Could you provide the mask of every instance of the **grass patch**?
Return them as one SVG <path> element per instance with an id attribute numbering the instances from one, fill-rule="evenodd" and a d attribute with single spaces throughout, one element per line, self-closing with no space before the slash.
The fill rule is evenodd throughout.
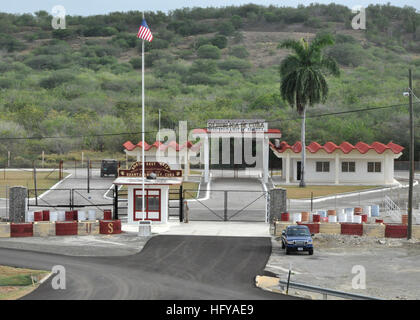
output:
<path id="1" fill-rule="evenodd" d="M 7 186 L 11 187 L 14 186 L 23 186 L 29 189 L 34 189 L 34 181 L 33 174 L 32 170 L 8 171 L 7 170 L 2 172 L 0 170 L 0 197 L 5 199 L 6 195 L 6 191 L 4 187 Z M 49 189 L 59 181 L 59 175 L 58 170 L 52 170 L 50 171 L 37 171 L 36 178 L 37 188 L 41 190 Z M 64 172 L 64 177 L 68 175 L 68 174 Z M 38 192 L 38 196 L 42 194 L 42 192 Z"/>
<path id="2" fill-rule="evenodd" d="M 17 299 L 27 294 L 36 288 L 40 280 L 48 273 L 47 271 L 26 269 L 16 268 L 5 266 L 0 266 L 0 300 L 12 300 Z"/>
<path id="3" fill-rule="evenodd" d="M 336 185 L 338 186 L 332 185 L 308 185 L 304 188 L 300 188 L 299 186 L 276 185 L 277 188 L 282 188 L 287 190 L 287 197 L 291 199 L 298 199 L 311 198 L 311 194 L 313 191 L 313 197 L 317 197 L 337 194 L 351 192 L 355 192 L 363 190 L 372 189 L 379 187 L 377 186 L 344 186 Z"/>

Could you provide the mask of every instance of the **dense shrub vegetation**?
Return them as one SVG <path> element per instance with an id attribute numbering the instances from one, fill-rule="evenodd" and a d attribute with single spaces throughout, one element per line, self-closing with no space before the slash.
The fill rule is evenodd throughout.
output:
<path id="1" fill-rule="evenodd" d="M 407 70 L 410 65 L 414 69 L 416 89 L 420 97 L 420 15 L 411 7 L 400 8 L 389 5 L 368 6 L 367 13 L 369 17 L 366 31 L 351 30 L 352 13 L 349 8 L 334 4 L 301 6 L 293 8 L 271 6 L 267 7 L 250 4 L 236 7 L 178 9 L 167 14 L 160 12 L 147 12 L 146 18 L 156 39 L 151 43 L 146 43 L 146 139 L 154 142 L 158 125 L 158 109 L 162 109 L 162 127 L 177 128 L 178 120 L 188 120 L 189 128 L 205 126 L 208 118 L 251 118 L 280 119 L 269 126 L 282 129 L 284 139 L 292 143 L 300 138 L 299 120 L 280 121 L 296 118 L 296 113 L 280 98 L 278 65 L 287 52 L 276 49 L 278 43 L 285 35 L 277 35 L 276 31 L 289 31 L 291 38 L 296 38 L 294 31 L 313 37 L 317 33 L 334 33 L 337 43 L 325 52 L 340 63 L 343 72 L 340 79 L 329 78 L 330 98 L 326 104 L 317 106 L 308 111 L 307 140 L 322 142 L 392 141 L 407 146 L 409 137 L 407 127 L 408 112 L 406 106 L 368 112 L 318 118 L 310 118 L 314 114 L 407 103 L 401 92 L 407 87 Z M 120 132 L 141 132 L 140 90 L 141 86 L 141 42 L 135 37 L 142 17 L 142 12 L 113 13 L 86 17 L 68 16 L 66 30 L 51 30 L 51 15 L 43 10 L 32 14 L 15 15 L 0 12 L 0 135 L 3 139 L 0 148 L 0 167 L 5 161 L 8 151 L 25 162 L 38 157 L 43 149 L 47 153 L 65 153 L 80 149 L 113 152 L 121 151 L 125 140 L 139 141 L 141 135 L 103 136 L 98 135 Z M 79 138 L 16 140 L 4 138 L 64 136 L 83 136 Z M 416 137 L 417 147 L 420 151 L 420 138 Z M 416 105 L 417 115 L 420 108 Z"/>

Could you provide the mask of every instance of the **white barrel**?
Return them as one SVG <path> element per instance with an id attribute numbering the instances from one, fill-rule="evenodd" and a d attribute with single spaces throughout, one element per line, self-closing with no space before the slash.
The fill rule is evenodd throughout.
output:
<path id="1" fill-rule="evenodd" d="M 63 221 L 67 220 L 65 218 L 65 211 L 58 211 L 58 220 L 56 221 Z"/>
<path id="2" fill-rule="evenodd" d="M 353 222 L 356 223 L 362 223 L 362 219 L 361 215 L 354 215 L 353 218 Z"/>
<path id="3" fill-rule="evenodd" d="M 329 217 L 328 215 L 328 222 L 331 223 L 336 223 L 337 221 L 337 216 L 330 215 Z"/>
<path id="4" fill-rule="evenodd" d="M 344 213 L 340 213 L 338 216 L 338 221 L 341 222 L 347 222 L 347 215 Z"/>
<path id="5" fill-rule="evenodd" d="M 318 210 L 317 213 L 318 214 L 322 217 L 327 217 L 327 212 L 324 210 Z"/>
<path id="6" fill-rule="evenodd" d="M 88 220 L 96 220 L 96 211 L 94 210 L 88 210 Z"/>
<path id="7" fill-rule="evenodd" d="M 380 216 L 379 211 L 379 205 L 372 205 L 371 208 L 371 216 L 374 217 L 378 217 Z"/>
<path id="8" fill-rule="evenodd" d="M 302 218 L 301 220 L 302 216 L 301 213 L 294 213 L 292 217 L 292 219 L 293 223 L 300 222 L 301 222 Z"/>
<path id="9" fill-rule="evenodd" d="M 27 220 L 27 222 L 34 222 L 34 212 L 32 211 L 28 211 Z"/>
<path id="10" fill-rule="evenodd" d="M 86 212 L 84 211 L 78 211 L 77 216 L 78 221 L 82 221 L 86 220 Z"/>
<path id="11" fill-rule="evenodd" d="M 354 208 L 345 208 L 345 212 L 348 214 L 349 213 L 354 214 Z"/>
<path id="12" fill-rule="evenodd" d="M 53 211 L 51 212 L 50 213 L 50 220 L 48 221 L 53 222 L 59 221 L 58 220 L 58 213 L 57 211 Z"/>
<path id="13" fill-rule="evenodd" d="M 346 213 L 345 212 L 344 208 L 340 208 L 336 210 L 336 214 L 338 215 Z"/>
<path id="14" fill-rule="evenodd" d="M 363 206 L 363 214 L 367 214 L 369 218 L 370 216 L 371 218 L 371 206 Z"/>
<path id="15" fill-rule="evenodd" d="M 346 215 L 347 222 L 355 222 L 353 221 L 354 215 L 354 214 L 350 212 L 349 211 Z"/>

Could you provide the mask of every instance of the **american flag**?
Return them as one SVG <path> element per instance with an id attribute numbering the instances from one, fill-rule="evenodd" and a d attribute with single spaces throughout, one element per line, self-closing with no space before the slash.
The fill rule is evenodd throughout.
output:
<path id="1" fill-rule="evenodd" d="M 143 19 L 142 23 L 139 29 L 137 36 L 139 38 L 147 41 L 152 42 L 153 38 L 150 28 L 149 28 L 145 19 Z"/>

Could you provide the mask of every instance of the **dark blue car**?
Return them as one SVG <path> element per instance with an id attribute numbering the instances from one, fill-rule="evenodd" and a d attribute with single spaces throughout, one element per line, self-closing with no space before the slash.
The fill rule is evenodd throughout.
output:
<path id="1" fill-rule="evenodd" d="M 296 252 L 307 251 L 311 256 L 313 253 L 313 242 L 312 238 L 313 234 L 311 234 L 307 226 L 299 225 L 292 225 L 294 226 L 289 226 L 284 230 L 282 231 L 282 235 L 281 239 L 282 243 L 282 248 L 286 250 L 286 254 L 289 254 L 291 252 Z"/>

